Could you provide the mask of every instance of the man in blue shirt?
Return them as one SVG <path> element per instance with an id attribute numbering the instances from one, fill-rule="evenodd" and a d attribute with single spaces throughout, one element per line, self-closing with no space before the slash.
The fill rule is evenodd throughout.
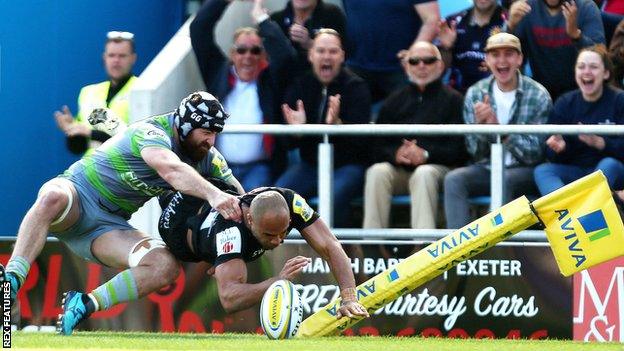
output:
<path id="1" fill-rule="evenodd" d="M 349 56 L 347 64 L 351 70 L 367 82 L 371 91 L 373 102 L 378 102 L 407 82 L 397 54 L 410 46 L 416 40 L 432 41 L 436 36 L 440 18 L 438 1 L 426 0 L 342 0 L 347 18 L 347 52 Z"/>
<path id="2" fill-rule="evenodd" d="M 473 0 L 474 6 L 459 13 L 449 16 L 446 21 L 441 25 L 437 43 L 440 47 L 445 60 L 445 64 L 451 70 L 450 82 L 452 87 L 463 93 L 472 85 L 490 74 L 485 65 L 485 54 L 484 49 L 486 41 L 492 34 L 501 30 L 505 21 L 503 8 L 494 0 Z"/>
<path id="3" fill-rule="evenodd" d="M 522 46 L 529 61 L 533 74 L 533 78 L 544 86 L 549 92 L 553 100 L 565 92 L 575 89 L 574 72 L 575 59 L 580 49 L 599 43 L 605 44 L 605 36 L 600 11 L 592 0 L 520 0 L 513 3 L 509 12 L 508 31 L 520 38 Z"/>

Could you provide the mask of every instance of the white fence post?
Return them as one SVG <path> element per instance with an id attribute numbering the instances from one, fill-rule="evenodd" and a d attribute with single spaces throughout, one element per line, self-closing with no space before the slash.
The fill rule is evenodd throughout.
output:
<path id="1" fill-rule="evenodd" d="M 333 149 L 333 145 L 329 141 L 326 133 L 324 136 L 324 142 L 318 145 L 318 183 L 319 213 L 330 228 L 333 227 Z"/>
<path id="2" fill-rule="evenodd" d="M 505 151 L 500 139 L 500 135 L 497 135 L 497 142 L 492 144 L 491 145 L 491 177 L 490 210 L 496 209 L 502 206 L 504 202 L 505 186 Z"/>

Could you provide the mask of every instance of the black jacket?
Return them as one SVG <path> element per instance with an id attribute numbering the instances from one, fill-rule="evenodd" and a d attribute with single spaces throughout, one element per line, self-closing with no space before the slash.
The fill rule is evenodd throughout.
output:
<path id="1" fill-rule="evenodd" d="M 463 98 L 458 92 L 442 84 L 439 79 L 426 87 L 425 91 L 421 92 L 415 85 L 411 84 L 391 94 L 384 102 L 380 110 L 377 124 L 464 124 L 462 116 Z M 467 153 L 463 136 L 450 136 L 446 135 L 434 136 L 411 136 L 407 135 L 403 137 L 392 136 L 384 138 L 378 138 L 374 150 L 374 162 L 389 162 L 395 165 L 395 155 L 403 140 L 415 138 L 418 145 L 429 152 L 428 163 L 445 165 L 450 167 L 464 165 L 468 159 Z"/>
<path id="2" fill-rule="evenodd" d="M 345 41 L 346 29 L 346 19 L 342 10 L 337 5 L 325 3 L 321 0 L 318 0 L 317 6 L 308 20 L 304 24 L 308 32 L 311 39 L 320 28 L 330 28 L 335 30 L 341 35 L 343 44 Z M 291 26 L 294 22 L 294 11 L 292 7 L 292 2 L 288 1 L 285 8 L 272 14 L 271 19 L 275 21 L 281 28 L 284 34 L 289 38 L 289 31 Z M 297 58 L 293 68 L 294 72 L 293 77 L 302 74 L 310 68 L 310 64 L 308 60 L 307 49 L 301 47 L 298 42 L 290 42 L 297 52 Z"/>
<path id="3" fill-rule="evenodd" d="M 339 117 L 346 124 L 365 124 L 370 122 L 371 98 L 367 85 L 364 80 L 347 69 L 342 67 L 340 74 L 327 86 L 327 97 L 340 94 L 341 98 Z M 318 111 L 321 105 L 323 86 L 312 72 L 308 72 L 296 80 L 286 91 L 286 101 L 292 109 L 296 108 L 296 102 L 299 98 L 303 101 L 307 119 L 306 124 L 325 124 L 325 118 L 328 104 L 325 102 L 323 111 Z M 366 164 L 368 153 L 366 148 L 368 144 L 366 137 L 331 137 L 330 141 L 334 148 L 334 166 L 338 167 L 348 164 Z M 317 164 L 317 156 L 318 144 L 322 141 L 321 137 L 301 137 L 292 139 L 292 146 L 299 146 L 302 160 L 313 165 Z"/>

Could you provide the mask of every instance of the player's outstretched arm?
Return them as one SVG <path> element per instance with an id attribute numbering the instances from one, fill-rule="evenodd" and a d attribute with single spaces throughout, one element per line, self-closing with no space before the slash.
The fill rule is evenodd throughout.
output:
<path id="1" fill-rule="evenodd" d="M 324 259 L 329 262 L 333 274 L 338 283 L 341 293 L 342 302 L 337 314 L 337 318 L 344 316 L 350 317 L 357 316 L 369 317 L 367 310 L 357 301 L 354 276 L 351 267 L 350 260 L 346 254 L 337 238 L 333 235 L 323 220 L 320 218 L 304 229 L 301 234 L 315 251 Z"/>
<path id="2" fill-rule="evenodd" d="M 217 281 L 218 290 L 220 301 L 226 312 L 231 313 L 245 309 L 257 304 L 262 300 L 263 295 L 272 283 L 280 279 L 286 279 L 291 280 L 300 273 L 304 266 L 309 263 L 309 258 L 298 256 L 288 260 L 285 264 L 278 277 L 273 277 L 261 282 L 254 284 L 247 283 L 247 270 L 245 262 L 241 259 L 232 259 L 224 263 L 218 265 L 215 269 L 214 276 Z"/>
<path id="3" fill-rule="evenodd" d="M 196 171 L 189 165 L 181 161 L 177 155 L 170 150 L 159 147 L 146 147 L 141 150 L 141 155 L 147 164 L 151 167 L 168 183 L 175 189 L 183 193 L 207 200 L 213 208 L 217 209 L 221 213 L 225 219 L 228 219 L 240 221 L 242 214 L 239 205 L 239 200 L 234 196 L 223 192 L 206 180 Z"/>
<path id="4" fill-rule="evenodd" d="M 231 313 L 239 311 L 252 306 L 261 301 L 264 292 L 276 279 L 269 279 L 257 284 L 247 284 L 247 270 L 245 262 L 241 259 L 232 259 L 224 263 L 218 265 L 215 269 L 214 276 L 217 282 L 218 291 L 220 302 L 227 313 Z"/>

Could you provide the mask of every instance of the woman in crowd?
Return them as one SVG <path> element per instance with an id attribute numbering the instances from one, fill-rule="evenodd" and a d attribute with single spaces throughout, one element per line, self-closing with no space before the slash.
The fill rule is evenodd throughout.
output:
<path id="1" fill-rule="evenodd" d="M 621 189 L 624 184 L 624 137 L 612 135 L 604 136 L 589 134 L 579 135 L 551 135 L 546 142 L 546 156 L 550 162 L 539 165 L 534 171 L 535 181 L 542 195 L 549 193 L 596 170 L 602 170 L 612 189 Z M 577 58 L 575 69 L 575 79 L 579 88 L 563 95 L 557 100 L 549 118 L 549 124 L 624 124 L 624 92 L 610 85 L 612 66 L 605 47 L 601 45 L 596 45 L 581 50 Z"/>

